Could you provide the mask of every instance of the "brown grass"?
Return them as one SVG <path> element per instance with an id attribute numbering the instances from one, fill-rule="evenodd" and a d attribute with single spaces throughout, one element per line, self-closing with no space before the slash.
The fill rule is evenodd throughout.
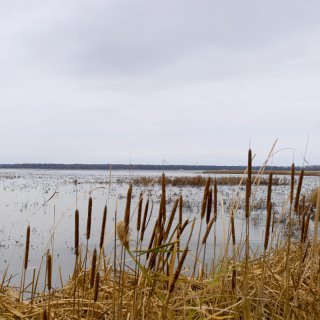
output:
<path id="1" fill-rule="evenodd" d="M 52 288 L 52 266 L 51 255 L 47 254 L 47 285 L 50 293 L 37 292 L 32 300 L 19 301 L 16 297 L 14 289 L 7 285 L 2 285 L 0 291 L 0 319 L 38 319 L 45 317 L 55 319 L 320 319 L 320 285 L 319 266 L 320 246 L 318 236 L 309 239 L 308 230 L 310 215 L 310 207 L 306 206 L 301 218 L 301 223 L 296 226 L 301 235 L 299 241 L 292 238 L 279 240 L 277 226 L 271 231 L 271 199 L 268 204 L 263 252 L 253 251 L 250 247 L 249 237 L 236 243 L 235 220 L 238 210 L 232 206 L 230 213 L 230 226 L 226 241 L 225 253 L 205 269 L 205 249 L 203 259 L 198 259 L 203 246 L 207 248 L 209 238 L 218 213 L 215 208 L 219 180 L 215 183 L 210 202 L 213 201 L 214 212 L 203 233 L 199 227 L 199 236 L 202 240 L 200 250 L 192 253 L 189 249 L 189 244 L 195 223 L 202 223 L 204 216 L 209 205 L 210 183 L 208 178 L 202 197 L 202 206 L 198 213 L 201 219 L 194 219 L 191 225 L 188 219 L 182 224 L 183 196 L 177 196 L 168 221 L 163 218 L 166 211 L 166 198 L 162 195 L 162 201 L 156 222 L 152 227 L 154 232 L 148 250 L 130 242 L 129 221 L 135 211 L 131 209 L 132 184 L 129 187 L 124 221 L 117 222 L 116 229 L 123 250 L 136 268 L 127 267 L 128 260 L 121 257 L 119 270 L 108 264 L 110 258 L 93 251 L 90 270 L 86 270 L 82 261 L 82 252 L 79 240 L 79 212 L 75 214 L 75 250 L 76 255 L 74 276 L 60 288 Z M 147 200 L 141 225 L 138 229 L 137 239 L 143 239 L 146 228 L 149 200 Z M 247 181 L 247 211 L 246 224 L 249 220 L 251 203 L 250 190 L 250 172 Z M 195 255 L 195 263 L 191 268 L 186 264 L 187 258 Z M 135 205 L 142 216 L 142 195 Z M 285 195 L 293 205 L 293 182 L 289 194 Z M 320 214 L 320 196 L 317 195 L 317 218 Z M 174 218 L 179 205 L 179 217 L 174 225 Z M 227 254 L 230 240 L 232 245 L 232 255 Z M 161 181 L 167 183 L 169 179 L 162 176 Z M 162 191 L 167 192 L 167 186 L 162 184 Z M 181 243 L 182 239 L 188 239 L 186 244 Z M 27 290 L 22 286 L 22 295 Z M 140 225 L 141 218 L 135 221 Z M 107 216 L 105 208 L 103 219 Z M 247 237 L 250 231 L 246 228 Z"/>

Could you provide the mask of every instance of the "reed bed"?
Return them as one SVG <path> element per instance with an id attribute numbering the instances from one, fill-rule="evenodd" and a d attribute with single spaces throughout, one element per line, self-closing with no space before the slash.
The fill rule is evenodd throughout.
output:
<path id="1" fill-rule="evenodd" d="M 200 175 L 195 176 L 189 176 L 173 177 L 166 177 L 166 181 L 167 185 L 175 186 L 180 187 L 186 186 L 199 187 L 204 187 L 208 177 Z M 232 186 L 239 185 L 240 182 L 244 182 L 244 186 L 246 183 L 246 178 L 242 178 L 241 176 L 222 176 L 216 178 L 217 182 L 220 186 L 223 185 L 228 185 Z M 154 179 L 154 177 L 142 176 L 133 178 L 133 184 L 141 186 L 148 186 L 152 184 L 161 184 L 161 178 Z M 273 185 L 276 186 L 284 185 L 288 185 L 291 181 L 286 178 L 280 177 L 274 177 L 273 181 Z M 268 185 L 268 177 L 260 177 L 260 185 Z M 251 180 L 255 180 L 257 177 L 257 175 L 253 175 Z M 118 179 L 118 182 L 122 182 L 121 179 Z M 240 173 L 243 174 L 243 172 Z"/>
<path id="2" fill-rule="evenodd" d="M 287 196 L 286 221 L 287 237 L 281 237 L 272 213 L 272 186 L 276 180 L 271 173 L 266 181 L 268 186 L 266 194 L 267 208 L 265 217 L 266 227 L 261 250 L 253 251 L 250 245 L 250 215 L 254 200 L 254 186 L 264 180 L 251 174 L 252 154 L 250 149 L 248 156 L 248 169 L 245 177 L 238 183 L 246 186 L 245 213 L 246 224 L 245 237 L 237 243 L 235 219 L 239 209 L 239 200 L 231 199 L 229 229 L 226 236 L 226 245 L 221 256 L 216 256 L 216 223 L 218 215 L 224 215 L 218 208 L 220 180 L 208 178 L 201 182 L 204 187 L 201 209 L 195 217 L 183 220 L 183 196 L 179 195 L 170 209 L 166 201 L 167 186 L 171 180 L 163 174 L 159 179 L 162 190 L 161 202 L 154 225 L 149 225 L 150 209 L 148 197 L 141 192 L 136 203 L 132 203 L 133 186 L 129 185 L 123 220 L 113 221 L 116 234 L 113 251 L 109 256 L 105 254 L 104 242 L 107 219 L 107 206 L 103 212 L 99 249 L 89 252 L 90 226 L 93 213 L 92 197 L 88 203 L 88 218 L 85 244 L 79 243 L 79 211 L 75 211 L 74 239 L 75 243 L 75 259 L 74 272 L 67 283 L 58 288 L 52 287 L 52 258 L 50 252 L 46 252 L 46 287 L 42 292 L 37 286 L 39 276 L 34 276 L 31 283 L 25 283 L 25 274 L 27 270 L 30 241 L 30 225 L 27 229 L 25 256 L 20 289 L 8 286 L 8 274 L 4 273 L 0 291 L 0 319 L 320 319 L 320 249 L 318 235 L 318 222 L 320 214 L 320 191 L 317 195 L 314 229 L 309 233 L 311 205 L 301 193 L 304 173 L 302 169 L 296 187 L 294 164 L 291 171 L 290 192 Z M 196 223 L 200 234 L 194 235 L 198 240 L 195 253 L 190 250 L 190 242 Z M 141 247 L 146 228 L 153 229 L 148 248 Z M 205 255 L 208 250 L 214 250 L 213 260 L 209 264 Z M 130 233 L 134 228 L 137 232 L 136 239 L 130 239 Z M 292 237 L 293 226 L 300 236 Z"/>

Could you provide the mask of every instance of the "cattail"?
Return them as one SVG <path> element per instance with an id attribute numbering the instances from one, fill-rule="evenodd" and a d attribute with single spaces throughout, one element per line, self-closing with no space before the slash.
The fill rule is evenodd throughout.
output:
<path id="1" fill-rule="evenodd" d="M 211 179 L 209 176 L 206 181 L 206 183 L 203 197 L 201 211 L 201 219 L 203 219 L 205 214 L 206 209 L 207 201 L 208 194 L 211 181 Z"/>
<path id="2" fill-rule="evenodd" d="M 300 239 L 301 243 L 303 243 L 304 235 L 305 222 L 306 216 L 306 210 L 305 208 L 302 212 L 301 231 L 301 235 Z"/>
<path id="3" fill-rule="evenodd" d="M 90 280 L 90 288 L 93 288 L 94 284 L 95 275 L 96 265 L 97 255 L 97 251 L 95 248 L 93 252 L 91 267 Z"/>
<path id="4" fill-rule="evenodd" d="M 142 227 L 140 237 L 140 241 L 142 242 L 143 240 L 146 227 L 147 216 L 148 212 L 149 203 L 149 199 L 148 198 L 145 206 L 144 215 L 142 223 Z"/>
<path id="5" fill-rule="evenodd" d="M 182 195 L 180 195 L 179 200 L 179 212 L 178 223 L 181 229 L 182 223 L 182 215 L 183 203 L 183 199 Z"/>
<path id="6" fill-rule="evenodd" d="M 107 208 L 106 206 L 104 207 L 102 223 L 101 228 L 100 241 L 100 245 L 99 243 L 100 250 L 102 249 L 104 242 L 105 230 L 106 224 L 107 212 Z"/>
<path id="7" fill-rule="evenodd" d="M 267 206 L 268 208 L 268 204 L 271 202 L 272 186 L 273 174 L 271 171 L 269 174 L 268 186 L 267 193 Z"/>
<path id="8" fill-rule="evenodd" d="M 174 204 L 171 214 L 169 218 L 168 224 L 165 232 L 164 240 L 166 240 L 168 236 L 174 219 L 175 215 L 179 202 L 179 200 L 177 199 Z"/>
<path id="9" fill-rule="evenodd" d="M 46 258 L 47 268 L 47 286 L 49 291 L 51 290 L 52 286 L 52 259 L 51 254 L 48 254 Z"/>
<path id="10" fill-rule="evenodd" d="M 30 243 L 30 227 L 28 224 L 26 234 L 26 240 L 25 253 L 24 264 L 24 268 L 26 271 L 28 264 L 29 251 Z"/>
<path id="11" fill-rule="evenodd" d="M 129 187 L 127 194 L 127 198 L 125 212 L 124 219 L 125 229 L 126 233 L 129 229 L 130 215 L 131 200 L 132 194 L 132 184 L 130 184 Z"/>
<path id="12" fill-rule="evenodd" d="M 95 278 L 94 291 L 94 302 L 96 302 L 98 298 L 99 288 L 100 275 L 98 271 Z"/>
<path id="13" fill-rule="evenodd" d="M 211 188 L 210 188 L 208 193 L 207 202 L 207 206 L 206 221 L 207 225 L 209 223 L 212 209 L 212 195 L 213 193 Z"/>
<path id="14" fill-rule="evenodd" d="M 292 163 L 291 168 L 291 173 L 290 190 L 290 206 L 292 206 L 294 193 L 294 183 L 295 167 L 294 163 Z"/>
<path id="15" fill-rule="evenodd" d="M 169 289 L 169 293 L 173 293 L 171 292 L 173 291 L 177 280 L 180 274 L 183 264 L 188 252 L 188 245 L 183 252 L 183 253 L 178 263 L 178 265 L 173 277 L 172 282 L 170 284 Z"/>
<path id="16" fill-rule="evenodd" d="M 249 149 L 248 154 L 248 172 L 247 176 L 248 184 L 248 191 L 249 197 L 251 196 L 251 192 L 252 176 L 252 153 L 251 149 Z"/>
<path id="17" fill-rule="evenodd" d="M 129 242 L 130 232 L 126 230 L 125 222 L 123 221 L 119 221 L 116 227 L 118 236 L 122 244 L 127 248 L 129 247 Z"/>
<path id="18" fill-rule="evenodd" d="M 187 225 L 188 225 L 189 221 L 187 218 L 182 225 L 181 227 L 180 236 L 182 234 Z"/>
<path id="19" fill-rule="evenodd" d="M 138 210 L 137 219 L 137 229 L 138 233 L 140 231 L 141 223 L 142 206 L 143 202 L 143 195 L 141 191 L 139 198 Z"/>
<path id="20" fill-rule="evenodd" d="M 75 253 L 77 257 L 79 254 L 79 212 L 76 208 L 75 215 Z"/>
<path id="21" fill-rule="evenodd" d="M 309 207 L 308 213 L 306 219 L 305 225 L 303 233 L 303 243 L 305 243 L 308 235 L 309 224 L 310 218 L 310 209 Z"/>
<path id="22" fill-rule="evenodd" d="M 233 211 L 231 211 L 230 220 L 231 225 L 231 229 L 232 241 L 234 247 L 236 243 L 235 230 L 234 219 L 234 215 Z"/>
<path id="23" fill-rule="evenodd" d="M 90 196 L 88 203 L 88 211 L 87 222 L 86 239 L 88 240 L 90 239 L 91 227 L 92 208 L 92 197 Z"/>
<path id="24" fill-rule="evenodd" d="M 160 205 L 161 215 L 164 222 L 166 219 L 166 177 L 164 173 L 162 173 L 161 181 L 162 189 L 161 201 Z M 162 224 L 162 221 L 161 222 Z"/>
<path id="25" fill-rule="evenodd" d="M 303 195 L 302 198 L 302 207 L 301 212 L 305 211 L 305 195 Z"/>
<path id="26" fill-rule="evenodd" d="M 270 230 L 271 217 L 272 211 L 272 203 L 270 202 L 268 203 L 267 212 L 266 225 L 265 236 L 264 247 L 264 251 L 266 251 L 268 246 Z"/>
<path id="27" fill-rule="evenodd" d="M 207 226 L 206 231 L 203 237 L 202 244 L 205 244 L 208 236 L 212 227 L 212 226 L 214 222 L 214 216 L 210 221 Z"/>
<path id="28" fill-rule="evenodd" d="M 236 277 L 237 275 L 236 270 L 237 269 L 233 268 L 232 273 L 232 287 L 233 293 L 236 289 Z"/>
<path id="29" fill-rule="evenodd" d="M 304 168 L 302 168 L 300 172 L 297 188 L 295 201 L 294 208 L 297 212 L 299 204 L 300 196 L 302 185 L 304 173 Z"/>
<path id="30" fill-rule="evenodd" d="M 47 313 L 46 309 L 43 309 L 40 314 L 40 319 L 43 320 L 47 320 Z"/>
<path id="31" fill-rule="evenodd" d="M 246 217 L 248 220 L 250 213 L 250 191 L 251 187 L 249 179 L 247 179 L 246 184 L 246 192 L 245 205 L 245 209 Z"/>
<path id="32" fill-rule="evenodd" d="M 214 194 L 213 198 L 214 206 L 214 220 L 216 223 L 217 219 L 217 201 L 218 203 L 217 194 L 217 180 L 215 176 L 214 183 Z"/>

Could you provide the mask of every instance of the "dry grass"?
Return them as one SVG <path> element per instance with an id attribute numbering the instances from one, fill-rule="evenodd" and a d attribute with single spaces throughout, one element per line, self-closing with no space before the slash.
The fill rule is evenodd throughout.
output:
<path id="1" fill-rule="evenodd" d="M 186 177 L 188 176 L 174 177 L 166 177 L 166 181 L 167 185 L 175 186 L 180 187 L 188 186 L 199 187 L 204 187 L 208 177 L 199 175 L 195 176 Z M 216 177 L 217 184 L 221 186 L 222 185 L 239 185 L 241 181 L 245 184 L 247 179 L 240 176 L 224 176 L 220 177 Z M 141 186 L 149 186 L 153 184 L 161 184 L 161 178 L 157 178 L 145 176 L 146 177 L 133 177 L 133 184 Z M 273 185 L 289 185 L 289 180 L 277 177 L 273 177 Z M 268 185 L 268 177 L 260 177 L 260 185 Z M 252 176 L 252 181 L 256 180 L 257 176 Z"/>
<path id="2" fill-rule="evenodd" d="M 219 178 L 214 184 L 214 190 L 210 189 L 211 180 L 202 181 L 202 177 L 195 178 L 200 184 L 205 186 L 199 219 L 182 223 L 183 201 L 181 195 L 177 198 L 166 220 L 166 186 L 171 180 L 163 176 L 159 180 L 162 185 L 162 199 L 148 249 L 141 249 L 141 240 L 144 236 L 149 212 L 149 201 L 147 200 L 143 211 L 143 195 L 141 194 L 136 204 L 138 219 L 131 219 L 136 210 L 131 209 L 132 184 L 129 188 L 124 221 L 118 221 L 116 226 L 118 238 L 114 240 L 114 248 L 121 243 L 122 247 L 119 268 L 114 268 L 117 264 L 110 264 L 110 257 L 104 256 L 104 233 L 100 238 L 100 254 L 95 249 L 92 256 L 79 242 L 79 223 L 77 209 L 75 217 L 75 271 L 69 282 L 57 289 L 52 288 L 51 277 L 52 270 L 51 255 L 47 253 L 47 292 L 36 292 L 32 298 L 19 299 L 24 294 L 28 297 L 29 284 L 18 290 L 5 286 L 6 274 L 0 288 L 0 319 L 210 319 L 320 319 L 320 279 L 319 266 L 320 248 L 317 233 L 319 224 L 315 224 L 313 237 L 309 240 L 308 231 L 310 215 L 310 207 L 301 203 L 298 191 L 296 197 L 298 202 L 297 211 L 293 211 L 293 202 L 294 178 L 292 181 L 290 194 L 286 195 L 291 204 L 287 228 L 291 229 L 293 225 L 297 226 L 301 235 L 299 242 L 291 237 L 291 232 L 285 240 L 279 241 L 277 227 L 271 229 L 271 184 L 276 179 L 271 175 L 265 184 L 269 184 L 268 200 L 268 209 L 266 217 L 266 232 L 262 252 L 253 252 L 249 245 L 249 225 L 246 223 L 246 239 L 236 244 L 235 218 L 238 209 L 232 205 L 230 211 L 230 228 L 227 235 L 225 253 L 217 260 L 205 267 L 205 252 L 209 247 L 207 241 L 213 228 L 215 235 L 216 216 L 223 213 L 217 211 L 216 203 L 219 191 Z M 206 223 L 205 229 L 199 232 L 196 253 L 189 252 L 189 242 L 192 236 L 195 223 Z M 246 208 L 246 222 L 249 220 L 252 205 L 251 182 L 254 178 L 248 169 Z M 136 243 L 130 239 L 130 231 L 134 227 L 138 232 Z M 103 234 L 105 229 L 107 209 L 105 207 L 101 229 Z M 134 267 L 127 267 L 124 257 L 126 253 Z M 316 218 L 320 213 L 320 194 L 317 199 Z M 187 256 L 195 258 L 193 265 L 186 265 Z M 92 201 L 89 200 L 88 212 L 91 220 Z M 232 249 L 232 254 L 227 254 L 229 245 Z M 249 169 L 251 165 L 251 153 L 249 152 Z M 131 225 L 132 221 L 137 221 L 137 226 Z M 85 266 L 88 258 L 89 271 Z M 216 251 L 215 243 L 210 249 Z M 27 237 L 27 247 L 31 244 Z M 84 251 L 86 259 L 81 259 Z M 35 287 L 33 278 L 31 288 Z M 190 180 L 184 178 L 183 183 Z M 188 239 L 186 243 L 180 240 Z"/>

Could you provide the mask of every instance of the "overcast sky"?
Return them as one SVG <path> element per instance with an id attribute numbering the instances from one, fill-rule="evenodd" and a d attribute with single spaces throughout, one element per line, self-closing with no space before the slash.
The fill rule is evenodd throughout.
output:
<path id="1" fill-rule="evenodd" d="M 320 1 L 226 1 L 178 1 L 166 0 L 152 1 L 88 1 L 30 1 L 0 1 L 0 163 L 35 162 L 84 163 L 146 163 L 161 164 L 163 159 L 170 164 L 245 164 L 249 141 L 256 156 L 254 164 L 261 164 L 265 159 L 275 139 L 279 139 L 276 149 L 289 148 L 278 153 L 272 159 L 273 165 L 290 165 L 293 159 L 300 166 L 308 138 L 307 162 L 320 165 Z"/>

